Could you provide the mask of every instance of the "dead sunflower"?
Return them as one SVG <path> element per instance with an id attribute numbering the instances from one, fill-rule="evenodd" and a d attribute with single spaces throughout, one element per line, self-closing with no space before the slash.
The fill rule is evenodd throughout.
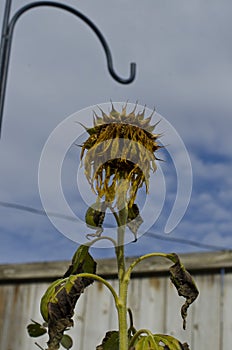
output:
<path id="1" fill-rule="evenodd" d="M 138 189 L 145 185 L 148 193 L 149 184 L 150 170 L 155 171 L 157 158 L 154 153 L 161 147 L 157 142 L 157 138 L 161 135 L 152 133 L 156 125 L 149 125 L 154 111 L 148 118 L 144 118 L 145 112 L 145 106 L 142 112 L 136 113 L 137 103 L 131 112 L 127 114 L 127 105 L 123 106 L 121 112 L 116 111 L 113 104 L 111 110 L 108 116 L 100 107 L 101 117 L 94 112 L 93 119 L 95 125 L 91 128 L 85 128 L 90 137 L 82 144 L 81 160 L 85 152 L 84 163 L 85 174 L 92 188 L 102 200 L 111 204 L 115 203 L 118 209 L 122 208 L 125 204 L 125 197 L 129 209 L 133 206 Z"/>

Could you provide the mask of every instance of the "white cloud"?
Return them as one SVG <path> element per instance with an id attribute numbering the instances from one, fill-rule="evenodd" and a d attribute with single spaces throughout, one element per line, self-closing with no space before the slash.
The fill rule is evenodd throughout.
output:
<path id="1" fill-rule="evenodd" d="M 102 30 L 112 50 L 115 69 L 119 75 L 127 77 L 129 73 L 129 63 L 136 60 L 138 72 L 135 82 L 128 86 L 123 86 L 113 81 L 107 72 L 104 54 L 98 40 L 84 24 L 70 15 L 51 9 L 36 9 L 23 16 L 16 25 L 13 43 L 6 97 L 2 135 L 0 142 L 0 186 L 1 200 L 20 203 L 26 205 L 40 207 L 40 201 L 37 182 L 37 173 L 40 154 L 44 143 L 55 126 L 70 114 L 84 107 L 111 99 L 120 101 L 129 98 L 132 103 L 138 99 L 141 104 L 146 104 L 151 108 L 156 105 L 158 112 L 170 121 L 180 134 L 191 154 L 194 176 L 194 189 L 190 205 L 184 220 L 173 234 L 183 236 L 187 230 L 191 238 L 202 237 L 202 240 L 219 242 L 221 237 L 231 246 L 228 234 L 231 226 L 231 157 L 232 101 L 231 97 L 232 81 L 230 76 L 232 51 L 231 44 L 231 4 L 227 0 L 206 2 L 198 0 L 190 3 L 181 1 L 143 2 L 138 1 L 118 2 L 99 0 L 97 4 L 88 0 L 78 3 L 78 8 L 91 18 Z M 46 239 L 47 232 L 53 227 L 49 222 L 36 215 L 0 208 L 2 231 L 15 230 L 19 240 L 25 238 L 36 225 L 41 228 L 41 240 Z M 170 208 L 175 192 L 176 181 L 174 168 L 165 169 L 168 192 L 166 206 Z M 25 0 L 19 0 L 16 4 L 13 0 L 13 10 L 29 2 Z M 9 246 L 6 258 L 13 259 L 13 252 Z M 76 1 L 70 0 L 65 2 L 77 8 Z M 154 206 L 159 194 L 154 188 Z M 165 222 L 165 209 L 159 222 Z M 67 183 L 66 192 L 71 193 L 73 183 L 69 188 Z M 1 20 L 3 12 L 3 1 L 0 5 Z M 92 116 L 85 123 L 90 125 Z M 150 245 L 144 241 L 144 247 Z"/>

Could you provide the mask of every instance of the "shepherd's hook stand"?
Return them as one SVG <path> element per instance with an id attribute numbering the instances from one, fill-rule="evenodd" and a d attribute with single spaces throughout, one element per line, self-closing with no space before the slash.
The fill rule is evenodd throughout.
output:
<path id="1" fill-rule="evenodd" d="M 62 3 L 49 1 L 38 1 L 30 3 L 24 6 L 18 10 L 10 20 L 10 16 L 11 4 L 12 0 L 6 0 L 5 7 L 2 29 L 0 49 L 0 135 L 1 137 L 1 132 L 3 115 L 6 87 L 10 56 L 13 33 L 15 25 L 20 16 L 29 10 L 35 8 L 45 6 L 58 8 L 66 11 L 72 14 L 81 19 L 94 31 L 101 43 L 105 52 L 106 56 L 108 70 L 111 76 L 118 82 L 122 84 L 129 84 L 134 80 L 136 72 L 136 64 L 131 62 L 130 67 L 130 77 L 126 79 L 119 77 L 115 71 L 114 72 L 112 57 L 109 47 L 104 37 L 100 31 L 92 21 L 87 17 L 76 9 Z"/>

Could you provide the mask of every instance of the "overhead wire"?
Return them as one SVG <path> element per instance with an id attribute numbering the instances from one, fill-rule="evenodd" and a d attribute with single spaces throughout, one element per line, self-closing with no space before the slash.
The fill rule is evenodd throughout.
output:
<path id="1" fill-rule="evenodd" d="M 155 239 L 177 243 L 194 246 L 200 248 L 211 250 L 215 250 L 226 251 L 228 250 L 228 247 L 221 246 L 203 243 L 188 239 L 166 236 L 162 234 L 158 234 L 154 232 L 148 230 L 145 234 L 150 237 Z M 59 218 L 62 218 L 69 221 L 77 221 L 78 223 L 78 220 L 70 216 L 59 213 L 51 212 L 46 212 L 45 210 L 32 207 L 20 204 L 2 201 L 0 201 L 0 206 L 2 207 L 14 209 L 23 211 L 38 215 L 47 216 L 51 216 Z"/>
<path id="2" fill-rule="evenodd" d="M 193 246 L 206 249 L 213 250 L 227 251 L 228 250 L 228 246 L 227 248 L 223 246 L 214 245 L 210 244 L 202 243 L 192 240 L 180 238 L 165 236 L 166 235 L 157 234 L 153 232 L 149 231 L 147 231 L 146 234 L 147 236 L 155 238 L 161 240 L 167 241 L 184 244 Z"/>
<path id="3" fill-rule="evenodd" d="M 7 208 L 10 208 L 19 210 L 35 214 L 45 216 L 51 216 L 65 219 L 71 221 L 76 221 L 78 220 L 70 216 L 59 213 L 51 212 L 46 212 L 45 210 L 41 209 L 34 208 L 29 206 L 21 205 L 22 204 L 12 203 L 8 202 L 0 201 L 0 206 Z"/>

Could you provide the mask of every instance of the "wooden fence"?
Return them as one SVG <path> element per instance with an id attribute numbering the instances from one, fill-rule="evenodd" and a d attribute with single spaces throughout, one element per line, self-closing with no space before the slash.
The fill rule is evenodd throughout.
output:
<path id="1" fill-rule="evenodd" d="M 170 265 L 163 260 L 152 259 L 138 265 L 131 282 L 128 299 L 134 315 L 134 321 L 136 328 L 148 328 L 156 333 L 167 333 L 189 343 L 191 350 L 231 350 L 232 346 L 232 252 L 218 252 L 216 253 L 188 254 L 180 256 L 187 269 L 191 272 L 198 286 L 200 294 L 197 300 L 189 309 L 187 321 L 187 331 L 182 330 L 182 321 L 180 315 L 180 308 L 183 303 L 184 299 L 178 296 L 168 277 L 167 269 Z M 27 350 L 40 349 L 34 345 L 35 341 L 44 346 L 47 336 L 36 339 L 29 338 L 26 331 L 26 326 L 31 319 L 42 322 L 39 310 L 40 299 L 50 282 L 63 274 L 69 263 L 65 262 L 56 262 L 9 265 L 0 265 L 0 350 Z M 88 288 L 78 302 L 74 319 L 74 327 L 70 333 L 74 340 L 73 350 L 94 350 L 101 341 L 107 330 L 117 329 L 117 320 L 112 298 L 108 290 L 96 282 Z M 105 277 L 117 288 L 116 273 L 116 267 L 112 260 L 103 260 L 98 263 L 98 272 Z"/>

